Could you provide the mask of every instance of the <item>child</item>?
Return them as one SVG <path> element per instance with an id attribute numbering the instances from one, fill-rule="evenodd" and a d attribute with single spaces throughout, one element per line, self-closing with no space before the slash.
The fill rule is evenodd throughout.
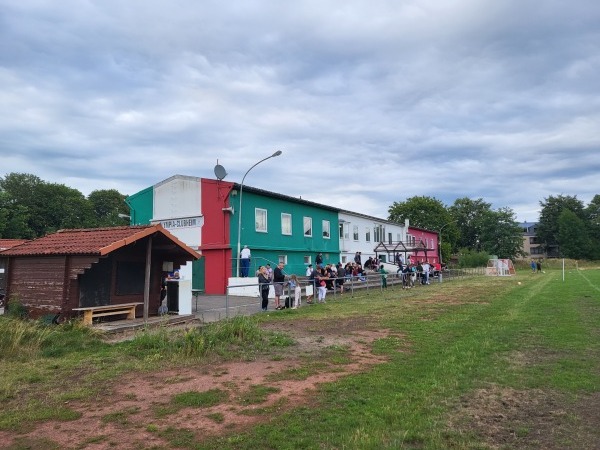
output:
<path id="1" fill-rule="evenodd" d="M 294 302 L 292 308 L 292 309 L 296 309 L 300 306 L 301 302 L 301 289 L 297 276 L 294 274 L 292 274 L 288 282 L 290 291 L 293 290 L 294 294 Z"/>
<path id="2" fill-rule="evenodd" d="M 381 283 L 383 288 L 387 288 L 387 272 L 385 269 L 383 264 L 381 264 L 379 268 L 379 271 L 381 275 Z"/>

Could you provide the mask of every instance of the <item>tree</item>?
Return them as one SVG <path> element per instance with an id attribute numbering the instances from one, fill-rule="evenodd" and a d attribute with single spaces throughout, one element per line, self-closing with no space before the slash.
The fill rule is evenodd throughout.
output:
<path id="1" fill-rule="evenodd" d="M 9 194 L 0 190 L 0 238 L 17 239 L 21 238 L 25 239 L 29 239 L 33 237 L 33 232 L 28 226 L 28 222 L 29 216 L 25 207 L 14 203 L 10 197 Z"/>
<path id="2" fill-rule="evenodd" d="M 581 259 L 589 257 L 590 249 L 590 240 L 587 233 L 585 222 L 569 209 L 563 209 L 558 220 L 558 240 L 560 247 L 560 253 L 563 257 L 575 259 Z"/>
<path id="3" fill-rule="evenodd" d="M 410 198 L 403 202 L 394 202 L 388 210 L 389 214 L 389 220 L 394 222 L 403 223 L 405 219 L 409 219 L 410 226 L 421 228 L 440 233 L 442 260 L 447 260 L 452 252 L 456 247 L 456 242 L 459 234 L 455 222 L 444 204 L 439 200 L 435 198 L 426 196 L 416 196 Z"/>
<path id="4" fill-rule="evenodd" d="M 570 210 L 578 217 L 583 220 L 585 219 L 583 202 L 579 200 L 576 196 L 566 196 L 560 195 L 556 197 L 550 196 L 542 201 L 540 201 L 541 211 L 538 225 L 537 234 L 538 239 L 548 254 L 554 256 L 560 243 L 559 234 L 559 219 L 560 215 L 564 209 Z"/>
<path id="5" fill-rule="evenodd" d="M 80 191 L 66 186 L 62 184 L 46 183 L 38 190 L 38 194 L 44 201 L 44 207 L 42 213 L 45 218 L 41 236 L 61 229 L 88 228 L 93 226 L 95 222 L 93 211 L 91 205 Z"/>
<path id="6" fill-rule="evenodd" d="M 0 189 L 8 196 L 9 210 L 14 211 L 13 222 L 13 236 L 23 238 L 32 238 L 39 237 L 63 228 L 81 228 L 93 226 L 94 218 L 90 204 L 80 191 L 68 187 L 62 184 L 54 184 L 45 182 L 35 175 L 18 173 L 11 173 L 0 180 Z M 21 220 L 26 220 L 26 228 L 18 225 Z M 20 236 L 14 236 L 18 232 Z"/>
<path id="7" fill-rule="evenodd" d="M 514 212 L 509 207 L 504 207 L 494 211 L 488 211 L 483 219 L 481 236 L 481 246 L 488 254 L 497 256 L 501 258 L 513 259 L 517 257 L 524 256 L 522 234 L 521 229 L 516 220 Z"/>
<path id="8" fill-rule="evenodd" d="M 590 250 L 589 254 L 591 259 L 600 260 L 600 195 L 596 194 L 585 209 L 585 213 L 589 239 L 590 237 Z"/>
<path id="9" fill-rule="evenodd" d="M 126 195 L 120 193 L 114 189 L 108 190 L 95 190 L 88 195 L 88 201 L 90 202 L 95 218 L 95 226 L 102 227 L 106 227 L 123 225 L 127 225 L 129 221 L 118 216 L 120 214 L 129 214 L 129 209 L 125 202 Z"/>
<path id="10" fill-rule="evenodd" d="M 474 249 L 479 252 L 482 248 L 482 238 L 486 224 L 491 224 L 490 216 L 492 212 L 491 204 L 486 202 L 481 198 L 474 200 L 464 197 L 465 198 L 456 199 L 453 205 L 449 209 L 452 216 L 456 221 L 460 234 L 457 244 L 459 248 L 465 248 Z"/>

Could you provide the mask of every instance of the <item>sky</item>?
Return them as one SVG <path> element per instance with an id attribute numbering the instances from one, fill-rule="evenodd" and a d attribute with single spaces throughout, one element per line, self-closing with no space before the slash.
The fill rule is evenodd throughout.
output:
<path id="1" fill-rule="evenodd" d="M 14 172 L 34 174 L 44 181 L 65 184 L 86 194 L 99 189 L 112 189 L 130 195 L 176 174 L 213 178 L 216 163 L 227 169 L 226 181 L 240 182 L 251 165 L 281 149 L 282 155 L 262 162 L 248 173 L 244 184 L 385 219 L 391 205 L 414 196 L 431 196 L 450 206 L 459 198 L 483 199 L 495 209 L 510 207 L 519 221 L 537 221 L 541 201 L 553 195 L 574 195 L 586 205 L 600 190 L 600 2 L 596 0 L 380 0 L 240 1 L 236 2 L 184 0 L 0 0 L 0 177 Z"/>

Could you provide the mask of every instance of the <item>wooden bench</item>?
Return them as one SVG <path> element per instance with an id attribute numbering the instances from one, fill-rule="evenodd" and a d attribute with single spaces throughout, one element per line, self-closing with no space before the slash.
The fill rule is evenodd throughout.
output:
<path id="1" fill-rule="evenodd" d="M 135 310 L 138 305 L 144 305 L 140 301 L 135 303 L 131 303 L 99 306 L 78 308 L 73 308 L 74 311 L 83 311 L 83 321 L 84 325 L 92 325 L 93 319 L 95 317 L 109 316 L 112 315 L 126 314 L 128 319 L 135 319 Z"/>

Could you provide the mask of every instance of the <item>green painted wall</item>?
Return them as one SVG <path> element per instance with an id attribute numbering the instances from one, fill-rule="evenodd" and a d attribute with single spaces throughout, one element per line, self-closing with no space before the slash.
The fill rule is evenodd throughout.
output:
<path id="1" fill-rule="evenodd" d="M 149 224 L 153 217 L 153 186 L 145 189 L 126 198 L 126 202 L 130 207 L 130 217 L 131 215 L 130 224 L 133 225 L 145 225 Z"/>
<path id="2" fill-rule="evenodd" d="M 262 265 L 270 262 L 272 266 L 278 262 L 280 255 L 287 255 L 286 273 L 304 275 L 306 270 L 305 256 L 310 256 L 313 266 L 317 252 L 323 253 L 325 263 L 337 263 L 340 257 L 338 223 L 338 216 L 337 212 L 304 204 L 244 191 L 242 206 L 242 233 L 241 246 L 248 245 L 252 253 L 251 276 L 257 265 Z M 230 197 L 231 204 L 235 204 L 235 213 L 231 225 L 231 244 L 235 258 L 237 254 L 237 240 L 239 213 L 239 196 Z M 267 232 L 257 232 L 255 228 L 255 208 L 267 209 Z M 282 234 L 282 213 L 292 214 L 292 231 L 291 235 Z M 304 217 L 311 217 L 313 230 L 312 237 L 304 237 Z M 330 239 L 323 238 L 322 220 L 330 221 Z M 235 273 L 235 259 L 233 272 Z"/>

